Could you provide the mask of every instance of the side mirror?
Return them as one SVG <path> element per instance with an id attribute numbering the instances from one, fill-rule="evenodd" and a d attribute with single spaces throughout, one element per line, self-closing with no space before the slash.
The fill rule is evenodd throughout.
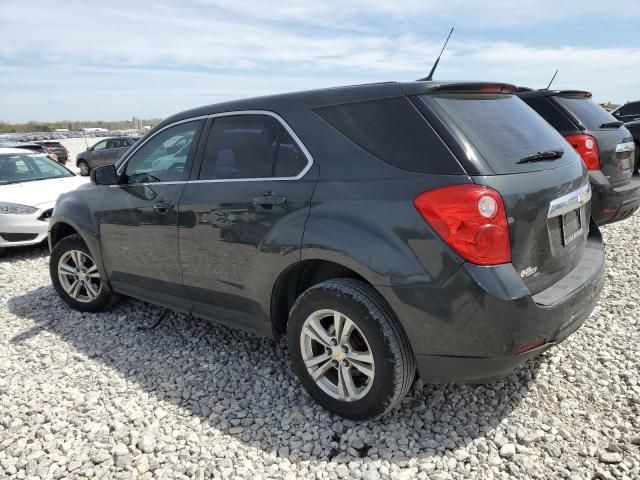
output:
<path id="1" fill-rule="evenodd" d="M 87 146 L 87 151 L 93 151 L 94 147 L 93 146 L 89 146 L 88 148 Z"/>
<path id="2" fill-rule="evenodd" d="M 92 183 L 98 185 L 114 185 L 118 183 L 118 176 L 114 165 L 108 165 L 104 166 L 97 167 L 91 170 L 90 177 Z"/>

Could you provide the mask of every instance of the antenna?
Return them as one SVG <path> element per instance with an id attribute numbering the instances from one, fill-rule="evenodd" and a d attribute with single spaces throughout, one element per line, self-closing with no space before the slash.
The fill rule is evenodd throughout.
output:
<path id="1" fill-rule="evenodd" d="M 550 90 L 549 89 L 555 78 L 558 72 L 558 68 L 555 72 L 548 85 L 546 88 L 546 90 Z"/>
<path id="2" fill-rule="evenodd" d="M 443 53 L 452 34 L 454 30 L 454 27 L 452 27 L 446 40 L 445 41 L 440 53 L 435 62 L 428 76 L 420 79 L 417 81 L 431 81 L 433 77 L 435 71 L 439 63 L 439 61 Z"/>

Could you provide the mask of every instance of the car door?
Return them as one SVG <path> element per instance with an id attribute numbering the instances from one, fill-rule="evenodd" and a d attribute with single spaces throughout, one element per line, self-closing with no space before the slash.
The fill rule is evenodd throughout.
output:
<path id="1" fill-rule="evenodd" d="M 107 153 L 107 148 L 108 140 L 103 140 L 96 143 L 92 148 L 90 153 L 89 164 L 92 169 L 98 166 L 104 165 L 104 159 Z"/>
<path id="2" fill-rule="evenodd" d="M 100 165 L 108 165 L 116 163 L 117 160 L 121 151 L 121 139 L 107 139 L 107 147 L 103 150 L 100 161 Z"/>
<path id="3" fill-rule="evenodd" d="M 272 287 L 279 272 L 300 259 L 299 249 L 318 171 L 309 154 L 291 129 L 277 115 L 266 113 L 262 114 L 238 114 L 215 117 L 208 133 L 201 160 L 183 194 L 180 204 L 179 245 L 185 291 L 192 301 L 194 315 L 265 334 L 270 334 L 269 303 Z"/>
<path id="4" fill-rule="evenodd" d="M 119 185 L 110 186 L 103 199 L 101 211 L 98 217 L 104 265 L 108 276 L 115 290 L 145 300 L 181 311 L 187 311 L 191 308 L 182 286 L 182 275 L 178 247 L 178 204 L 190 171 L 204 119 L 195 119 L 165 127 L 134 150 L 119 168 Z M 187 148 L 179 155 L 168 155 L 165 148 L 179 139 L 186 139 Z"/>

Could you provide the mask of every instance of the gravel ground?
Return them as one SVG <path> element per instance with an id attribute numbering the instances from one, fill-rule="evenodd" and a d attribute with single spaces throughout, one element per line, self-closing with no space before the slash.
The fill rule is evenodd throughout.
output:
<path id="1" fill-rule="evenodd" d="M 15 250 L 0 261 L 0 478 L 311 478 L 359 478 L 369 480 L 384 478 L 640 478 L 640 378 L 638 364 L 640 354 L 638 290 L 640 283 L 640 214 L 630 220 L 605 228 L 608 263 L 607 283 L 599 306 L 584 326 L 560 346 L 529 363 L 504 380 L 488 386 L 423 386 L 417 382 L 401 407 L 380 420 L 359 424 L 342 420 L 318 407 L 302 390 L 289 367 L 285 341 L 273 342 L 176 314 L 154 331 L 140 331 L 160 314 L 161 309 L 129 299 L 107 314 L 79 314 L 62 305 L 49 283 L 45 248 Z"/>

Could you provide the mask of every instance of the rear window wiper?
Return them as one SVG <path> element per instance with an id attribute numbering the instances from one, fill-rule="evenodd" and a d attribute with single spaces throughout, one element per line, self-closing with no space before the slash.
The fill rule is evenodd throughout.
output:
<path id="1" fill-rule="evenodd" d="M 562 150 L 550 150 L 548 151 L 540 152 L 523 158 L 518 161 L 517 164 L 527 163 L 541 161 L 558 159 L 562 157 L 565 152 Z"/>
<path id="2" fill-rule="evenodd" d="M 624 123 L 621 121 L 611 121 L 613 122 L 609 122 L 601 124 L 599 128 L 605 129 L 612 128 L 617 128 L 621 127 Z"/>

